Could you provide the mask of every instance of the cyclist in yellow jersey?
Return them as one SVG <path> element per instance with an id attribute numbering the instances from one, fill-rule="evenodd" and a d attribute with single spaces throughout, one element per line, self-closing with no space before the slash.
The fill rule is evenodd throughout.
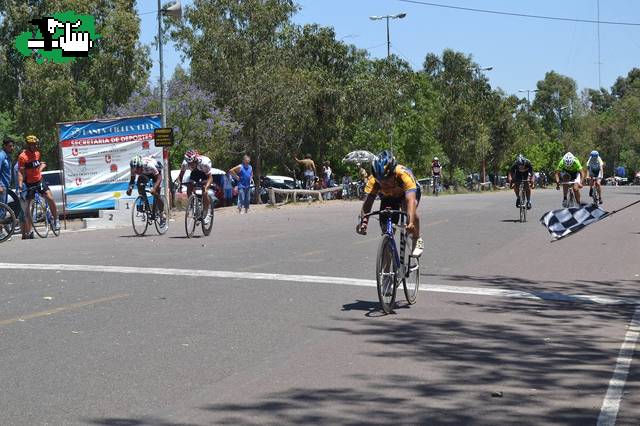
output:
<path id="1" fill-rule="evenodd" d="M 556 189 L 559 189 L 562 176 L 563 192 L 563 207 L 567 207 L 567 194 L 569 185 L 571 185 L 574 192 L 577 203 L 580 204 L 580 189 L 583 187 L 582 182 L 585 177 L 583 173 L 582 166 L 580 162 L 571 152 L 567 152 L 557 165 L 555 173 Z"/>
<path id="2" fill-rule="evenodd" d="M 421 191 L 412 172 L 407 168 L 397 163 L 392 153 L 385 150 L 378 155 L 371 163 L 371 175 L 368 179 L 365 188 L 366 198 L 362 206 L 361 217 L 370 212 L 376 197 L 379 193 L 381 198 L 380 209 L 404 210 L 407 214 L 408 220 L 406 227 L 406 231 L 411 234 L 415 243 L 412 254 L 417 257 L 421 255 L 424 249 L 424 244 L 420 234 L 420 225 L 419 218 L 416 212 L 421 195 Z M 368 218 L 363 218 L 357 229 L 358 233 L 365 235 L 367 231 Z M 397 223 L 399 217 L 394 217 L 393 222 Z"/>

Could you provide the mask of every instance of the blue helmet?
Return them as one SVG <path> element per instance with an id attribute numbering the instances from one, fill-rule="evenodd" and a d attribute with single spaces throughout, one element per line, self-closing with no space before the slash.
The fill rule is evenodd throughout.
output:
<path id="1" fill-rule="evenodd" d="M 590 153 L 590 157 L 595 158 L 599 157 L 599 152 L 595 150 Z"/>
<path id="2" fill-rule="evenodd" d="M 371 168 L 372 175 L 377 179 L 382 179 L 391 175 L 395 170 L 397 164 L 396 160 L 391 152 L 387 150 L 383 151 L 372 161 Z"/>

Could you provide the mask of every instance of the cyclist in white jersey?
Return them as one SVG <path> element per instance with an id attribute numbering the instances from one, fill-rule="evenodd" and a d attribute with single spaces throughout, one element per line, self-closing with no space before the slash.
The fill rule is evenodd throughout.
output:
<path id="1" fill-rule="evenodd" d="M 164 212 L 164 205 L 161 197 L 159 197 L 160 193 L 160 188 L 162 180 L 162 166 L 161 162 L 152 157 L 143 157 L 136 155 L 130 160 L 131 174 L 128 189 L 125 193 L 130 197 L 137 177 L 137 184 L 138 194 L 146 200 L 146 193 L 145 188 L 149 181 L 153 182 L 153 186 L 150 192 L 152 195 L 157 196 L 157 203 L 158 211 Z"/>
<path id="2" fill-rule="evenodd" d="M 190 170 L 189 179 L 185 183 L 187 186 L 187 195 L 190 196 L 193 192 L 194 188 L 196 184 L 202 184 L 203 188 L 203 194 L 209 194 L 209 197 L 203 196 L 203 211 L 208 212 L 210 200 L 213 196 L 213 191 L 211 187 L 213 180 L 211 160 L 207 157 L 199 154 L 194 150 L 188 150 L 185 154 L 178 178 L 178 184 L 179 192 L 181 192 L 182 180 L 186 169 Z M 209 214 L 204 219 L 205 226 L 207 227 L 211 218 Z"/>
<path id="3" fill-rule="evenodd" d="M 595 185 L 595 190 L 597 191 L 599 204 L 603 204 L 602 197 L 602 190 L 600 182 L 603 176 L 604 163 L 599 154 L 599 152 L 594 150 L 590 154 L 590 156 L 586 163 L 586 165 L 590 186 L 590 197 Z"/>

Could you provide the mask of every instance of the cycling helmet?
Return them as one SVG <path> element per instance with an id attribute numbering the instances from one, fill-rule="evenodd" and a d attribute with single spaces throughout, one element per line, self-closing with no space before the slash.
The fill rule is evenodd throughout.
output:
<path id="1" fill-rule="evenodd" d="M 136 155 L 131 159 L 130 163 L 130 167 L 135 168 L 142 167 L 143 163 L 142 162 L 142 158 L 140 155 Z"/>
<path id="2" fill-rule="evenodd" d="M 590 157 L 595 158 L 599 157 L 599 152 L 595 150 L 590 153 Z"/>
<path id="3" fill-rule="evenodd" d="M 568 167 L 572 166 L 574 163 L 575 159 L 574 155 L 570 152 L 567 152 L 564 156 L 562 160 L 565 166 Z"/>
<path id="4" fill-rule="evenodd" d="M 527 160 L 524 156 L 525 155 L 519 154 L 516 159 L 516 164 L 519 166 L 523 166 L 526 164 Z"/>
<path id="5" fill-rule="evenodd" d="M 433 161 L 437 161 L 435 162 L 439 161 L 438 157 L 434 157 L 433 160 Z"/>
<path id="6" fill-rule="evenodd" d="M 26 136 L 25 140 L 27 144 L 35 144 L 39 142 L 38 138 L 34 135 L 30 135 Z"/>
<path id="7" fill-rule="evenodd" d="M 390 176 L 394 171 L 397 164 L 396 160 L 391 152 L 387 150 L 385 150 L 378 155 L 372 162 L 371 169 L 373 176 L 377 179 L 381 179 Z"/>
<path id="8" fill-rule="evenodd" d="M 190 163 L 194 162 L 198 160 L 198 152 L 195 150 L 187 150 L 184 156 L 184 160 L 188 163 Z"/>

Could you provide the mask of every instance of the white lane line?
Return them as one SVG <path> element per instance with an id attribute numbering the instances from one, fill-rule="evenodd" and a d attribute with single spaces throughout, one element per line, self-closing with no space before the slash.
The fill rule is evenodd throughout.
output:
<path id="1" fill-rule="evenodd" d="M 624 388 L 632 360 L 640 335 L 640 305 L 635 311 L 632 319 L 630 323 L 618 356 L 613 374 L 610 380 L 606 395 L 603 401 L 600 413 L 597 422 L 597 426 L 614 426 L 616 421 Z"/>
<path id="2" fill-rule="evenodd" d="M 0 269 L 69 271 L 80 272 L 94 272 L 155 275 L 187 276 L 252 280 L 262 280 L 329 284 L 355 286 L 375 287 L 377 283 L 373 280 L 341 277 L 302 275 L 294 275 L 267 273 L 186 269 L 160 268 L 95 265 L 55 264 L 34 264 L 0 263 Z M 456 286 L 427 284 L 419 290 L 430 292 L 463 294 L 496 297 L 501 297 L 576 303 L 591 303 L 603 305 L 609 305 L 640 304 L 640 299 L 624 299 L 587 295 L 568 295 L 552 292 L 527 291 L 487 288 Z"/>

